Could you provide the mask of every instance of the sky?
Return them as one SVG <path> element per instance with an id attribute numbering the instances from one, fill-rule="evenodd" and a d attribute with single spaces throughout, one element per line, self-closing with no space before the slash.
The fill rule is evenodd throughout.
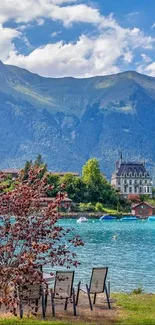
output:
<path id="1" fill-rule="evenodd" d="M 18 66 L 47 77 L 58 77 L 71 76 L 80 78 L 101 75 L 107 75 L 128 70 L 135 70 L 141 73 L 155 77 L 155 0 L 63 0 L 4 0 L 0 2 L 0 58 L 4 63 Z"/>

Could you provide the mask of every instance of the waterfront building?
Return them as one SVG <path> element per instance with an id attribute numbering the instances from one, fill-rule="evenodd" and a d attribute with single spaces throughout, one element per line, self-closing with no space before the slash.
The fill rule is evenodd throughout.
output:
<path id="1" fill-rule="evenodd" d="M 137 216 L 140 218 L 148 218 L 146 217 L 151 216 L 155 214 L 155 206 L 152 205 L 146 202 L 139 202 L 139 203 L 132 205 L 132 215 Z"/>
<path id="2" fill-rule="evenodd" d="M 121 160 L 116 163 L 116 167 L 115 171 L 112 175 L 111 181 L 111 185 L 121 192 L 122 193 L 124 197 L 128 197 L 130 195 L 134 194 L 139 195 L 146 194 L 152 196 L 152 180 L 147 170 L 146 171 L 145 163 L 137 162 L 124 162 Z"/>
<path id="3" fill-rule="evenodd" d="M 16 178 L 17 178 L 20 172 L 20 169 L 16 169 L 10 168 L 12 169 L 4 169 L 0 171 L 2 173 L 8 176 L 11 175 L 11 177 Z"/>

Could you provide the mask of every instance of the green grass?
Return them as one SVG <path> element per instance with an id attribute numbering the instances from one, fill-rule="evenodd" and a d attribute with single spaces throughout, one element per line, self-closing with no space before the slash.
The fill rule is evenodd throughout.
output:
<path id="1" fill-rule="evenodd" d="M 4 325 L 20 325 L 18 324 L 25 325 L 73 325 L 76 323 L 65 321 L 56 321 L 58 320 L 50 321 L 35 320 L 24 318 L 26 319 L 22 319 L 22 320 L 18 318 L 17 319 L 13 318 L 14 319 L 10 318 L 12 319 L 1 319 L 0 322 L 1 325 L 3 324 Z M 78 322 L 78 325 L 83 325 L 83 324 Z M 87 325 L 86 322 L 85 325 Z"/>
<path id="2" fill-rule="evenodd" d="M 124 211 L 119 212 L 115 209 L 107 208 L 103 207 L 103 212 L 105 212 L 111 215 L 119 216 L 121 215 L 125 215 L 128 213 Z"/>
<path id="3" fill-rule="evenodd" d="M 138 295 L 132 294 L 118 294 L 120 295 L 116 295 L 117 301 L 117 306 L 120 307 L 119 315 L 119 319 L 117 323 L 115 324 L 120 325 L 155 325 L 155 295 L 137 294 Z"/>

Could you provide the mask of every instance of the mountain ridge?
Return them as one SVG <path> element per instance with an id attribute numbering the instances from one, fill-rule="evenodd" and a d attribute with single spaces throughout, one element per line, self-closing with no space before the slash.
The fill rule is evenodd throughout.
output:
<path id="1" fill-rule="evenodd" d="M 48 164 L 49 168 L 54 171 L 76 171 L 80 172 L 83 165 L 87 159 L 94 156 L 99 159 L 102 170 L 106 173 L 109 179 L 113 170 L 119 151 L 123 151 L 124 159 L 139 160 L 145 160 L 151 172 L 154 173 L 155 165 L 155 147 L 154 140 L 155 132 L 154 128 L 155 116 L 155 78 L 143 75 L 133 71 L 128 71 L 113 75 L 107 76 L 98 76 L 90 78 L 75 78 L 71 77 L 59 78 L 46 78 L 32 73 L 27 70 L 15 66 L 5 65 L 0 61 L 0 168 L 22 167 L 25 161 L 29 159 L 34 159 L 38 153 L 41 153 L 44 159 Z"/>

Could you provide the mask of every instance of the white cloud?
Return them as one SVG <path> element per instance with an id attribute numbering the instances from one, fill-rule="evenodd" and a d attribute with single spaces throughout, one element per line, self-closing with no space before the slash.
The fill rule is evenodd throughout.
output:
<path id="1" fill-rule="evenodd" d="M 52 33 L 51 34 L 50 36 L 52 37 L 55 37 L 62 33 L 62 31 L 56 31 Z"/>
<path id="2" fill-rule="evenodd" d="M 137 18 L 135 17 L 139 15 L 139 12 L 135 11 L 137 12 L 131 12 L 125 15 L 125 17 L 129 20 L 134 19 L 132 18 Z"/>
<path id="3" fill-rule="evenodd" d="M 134 28 L 132 29 L 128 29 L 127 32 L 128 36 L 131 40 L 132 44 L 133 47 L 134 45 L 134 48 L 141 48 L 148 49 L 152 49 L 155 43 L 155 38 L 153 38 L 150 36 L 145 36 L 145 34 L 138 28 Z"/>
<path id="4" fill-rule="evenodd" d="M 39 18 L 38 20 L 37 18 L 37 22 L 38 26 L 42 26 L 44 24 L 45 20 L 43 18 Z"/>
<path id="5" fill-rule="evenodd" d="M 148 56 L 145 54 L 141 54 L 142 59 L 143 57 L 144 62 L 148 63 L 152 61 L 152 59 Z"/>
<path id="6" fill-rule="evenodd" d="M 44 47 L 35 50 L 28 56 L 19 55 L 13 51 L 9 59 L 5 62 L 13 65 L 13 63 L 31 70 L 45 76 L 55 76 L 59 77 L 68 75 L 72 75 L 78 77 L 105 74 L 118 72 L 118 68 L 113 65 L 116 59 L 120 54 L 119 49 L 116 51 L 111 51 L 111 47 L 113 47 L 113 44 L 102 38 L 96 40 L 91 39 L 86 36 L 82 35 L 78 41 L 74 44 L 71 43 L 65 44 L 61 41 L 54 44 L 49 44 Z"/>
<path id="7" fill-rule="evenodd" d="M 71 24 L 74 22 L 79 22 L 98 23 L 100 19 L 100 15 L 98 10 L 87 5 L 83 4 L 76 4 L 76 1 L 72 0 L 73 1 L 65 0 L 28 0 L 24 1 L 18 0 L 4 0 L 0 2 L 0 23 L 4 23 L 10 20 L 10 19 L 15 21 L 18 23 L 26 22 L 27 23 L 33 20 L 43 19 L 46 18 L 50 18 L 54 20 L 59 20 L 63 22 L 66 26 Z M 65 6 L 62 5 L 65 4 Z"/>
<path id="8" fill-rule="evenodd" d="M 3 32 L 10 35 L 8 41 L 9 45 L 5 45 L 0 54 L 5 63 L 12 64 L 26 68 L 31 71 L 46 76 L 60 77 L 72 75 L 78 77 L 109 74 L 118 72 L 122 68 L 127 69 L 129 65 L 134 61 L 136 51 L 150 50 L 154 48 L 155 40 L 152 36 L 145 36 L 144 32 L 137 28 L 122 28 L 114 18 L 112 14 L 106 17 L 102 16 L 98 9 L 92 7 L 74 0 L 28 0 L 24 1 L 18 0 L 4 0 L 0 4 L 0 21 L 5 22 L 11 19 L 19 23 L 18 30 L 2 28 Z M 32 51 L 27 55 L 21 54 L 19 50 L 15 48 L 13 41 L 13 37 L 21 37 L 21 33 L 25 28 L 34 26 L 34 22 L 41 26 L 47 17 L 53 20 L 59 20 L 67 27 L 72 25 L 73 23 L 86 22 L 94 25 L 94 34 L 96 31 L 96 36 L 81 35 L 77 41 L 65 43 L 63 41 L 45 45 Z M 144 62 L 149 63 L 149 58 L 146 54 L 142 54 L 142 63 L 139 64 L 138 69 L 144 66 Z M 59 32 L 55 31 L 50 36 L 55 37 Z M 28 42 L 23 33 L 23 40 Z"/>
<path id="9" fill-rule="evenodd" d="M 52 0 L 52 3 L 55 4 L 60 5 L 65 4 L 68 3 L 66 4 L 71 3 L 75 3 L 78 1 L 76 0 Z"/>
<path id="10" fill-rule="evenodd" d="M 18 25 L 17 30 L 21 31 L 21 32 L 26 30 L 27 29 L 32 28 L 32 24 L 23 24 L 19 26 Z"/>
<path id="11" fill-rule="evenodd" d="M 146 74 L 150 76 L 155 77 L 155 62 L 153 62 L 147 65 L 139 65 L 138 68 L 138 72 Z"/>
<path id="12" fill-rule="evenodd" d="M 13 42 L 12 42 L 14 38 L 19 37 L 20 37 L 20 33 L 17 30 L 9 28 L 3 28 L 2 24 L 1 26 L 0 24 L 0 59 L 2 60 L 6 60 L 9 55 L 10 52 L 15 50 L 15 46 Z"/>
<path id="13" fill-rule="evenodd" d="M 9 58 L 7 58 L 6 63 L 10 64 L 14 64 L 18 66 L 23 67 L 33 72 L 38 73 L 44 76 L 53 76 L 61 77 L 66 76 L 85 77 L 97 75 L 102 75 L 115 73 L 121 71 L 118 67 L 118 60 L 120 65 L 128 67 L 128 64 L 132 62 L 134 57 L 134 52 L 136 48 L 146 48 L 152 46 L 155 40 L 149 37 L 147 37 L 138 29 L 124 29 L 121 27 L 111 17 L 107 19 L 108 28 L 106 25 L 106 19 L 103 19 L 102 30 L 100 30 L 100 34 L 95 37 L 89 37 L 82 34 L 78 41 L 73 43 L 70 42 L 66 43 L 62 41 L 55 43 L 46 45 L 36 49 L 26 56 L 20 54 L 16 51 L 12 51 Z"/>
<path id="14" fill-rule="evenodd" d="M 147 74 L 151 76 L 155 76 L 155 62 L 152 63 L 145 67 L 145 70 Z"/>
<path id="15" fill-rule="evenodd" d="M 151 27 L 152 28 L 154 28 L 155 27 L 155 23 L 153 23 Z"/>

